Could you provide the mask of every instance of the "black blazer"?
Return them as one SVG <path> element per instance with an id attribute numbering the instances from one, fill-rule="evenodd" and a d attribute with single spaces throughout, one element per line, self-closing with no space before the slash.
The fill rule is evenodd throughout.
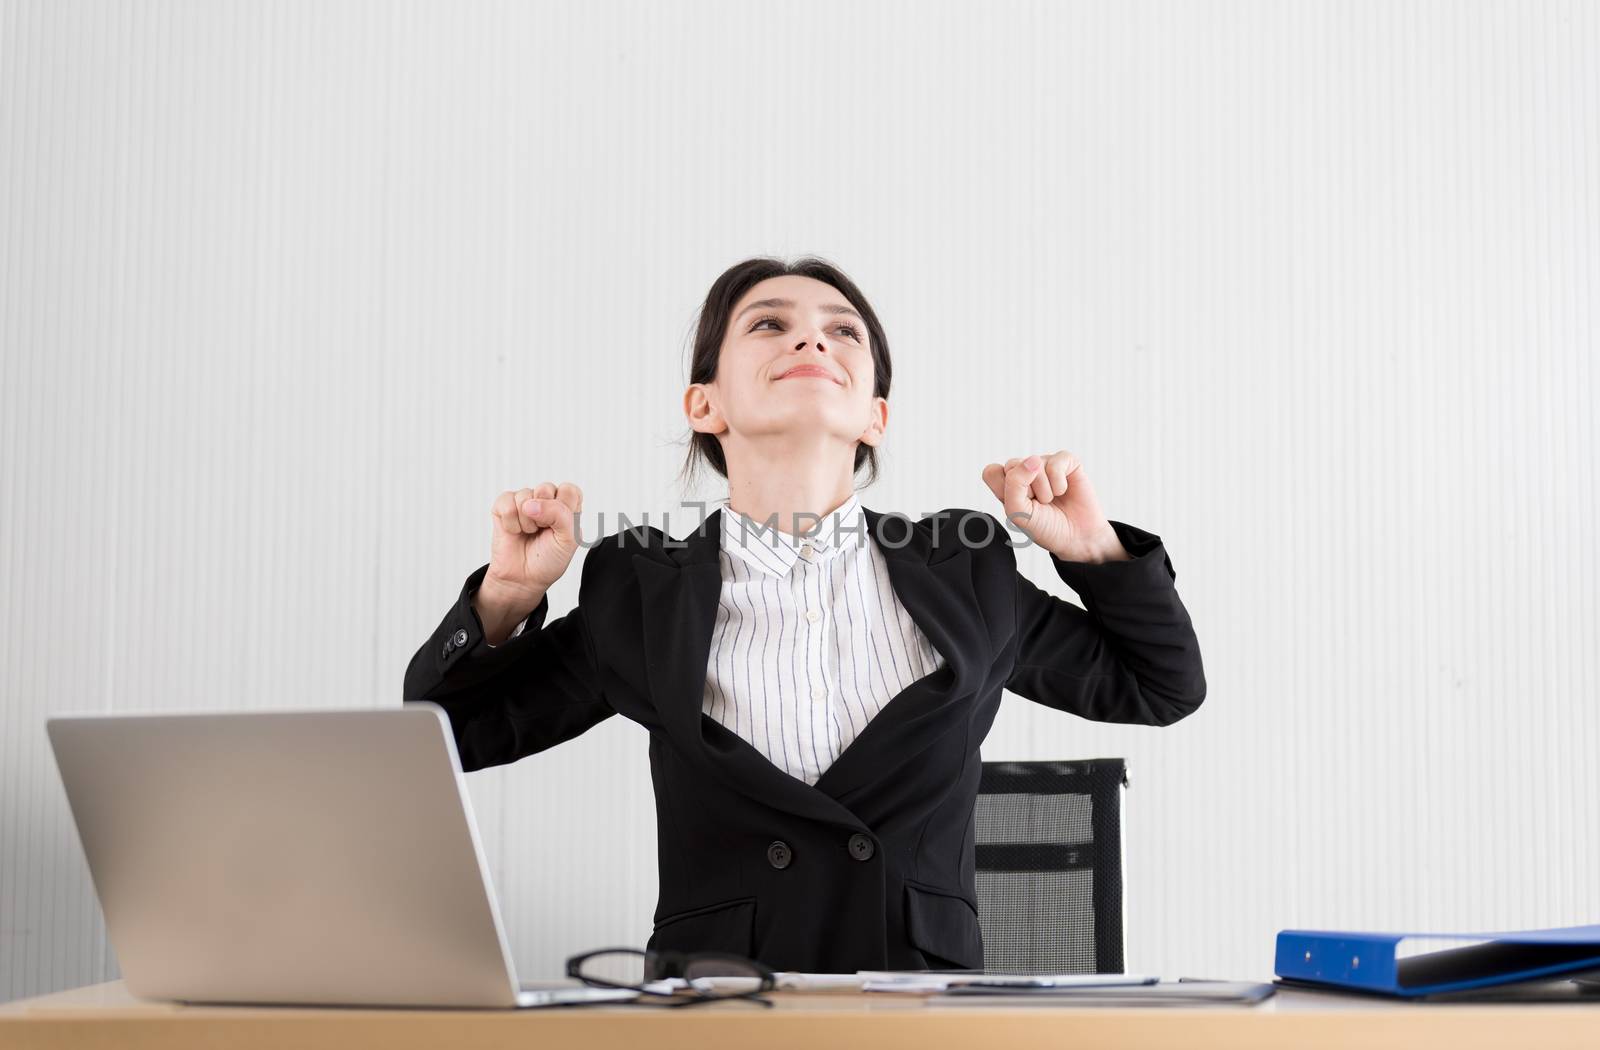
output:
<path id="1" fill-rule="evenodd" d="M 489 566 L 473 571 L 431 638 L 415 653 L 404 676 L 404 701 L 432 701 L 448 713 L 464 771 L 508 763 L 556 745 L 619 713 L 647 729 L 658 830 L 659 898 L 647 947 L 735 952 L 784 970 L 849 973 L 860 969 L 982 968 L 983 956 L 975 894 L 974 807 L 981 769 L 979 750 L 1005 691 L 1095 721 L 1167 725 L 1195 711 L 1207 691 L 1197 638 L 1175 588 L 1176 575 L 1159 537 L 1119 521 L 1110 523 L 1133 560 L 1095 564 L 1065 562 L 1049 554 L 1057 575 L 1080 595 L 1088 612 L 1039 588 L 1016 570 L 1016 547 L 1026 541 L 989 513 L 953 508 L 913 521 L 866 508 L 867 533 L 885 554 L 893 590 L 946 663 L 894 696 L 811 786 L 778 768 L 740 737 L 701 712 L 705 674 L 720 589 L 720 508 L 681 541 L 648 524 L 611 534 L 586 550 L 576 608 L 545 625 L 549 599 L 543 599 L 521 634 L 490 650 L 471 600 Z"/>

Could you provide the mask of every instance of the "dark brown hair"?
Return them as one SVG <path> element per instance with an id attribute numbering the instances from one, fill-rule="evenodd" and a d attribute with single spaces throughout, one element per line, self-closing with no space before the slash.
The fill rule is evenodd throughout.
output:
<path id="1" fill-rule="evenodd" d="M 867 328 L 869 347 L 874 363 L 874 396 L 887 398 L 893 373 L 887 338 L 870 304 L 853 282 L 836 267 L 818 257 L 804 257 L 791 264 L 772 257 L 757 257 L 740 262 L 724 271 L 711 286 L 698 317 L 689 372 L 689 383 L 709 383 L 716 378 L 720 352 L 732 309 L 752 286 L 775 276 L 796 275 L 812 278 L 832 286 L 859 312 Z M 726 461 L 718 436 L 691 430 L 689 448 L 681 475 L 692 478 L 699 461 L 706 461 L 717 474 L 727 479 Z M 867 486 L 877 481 L 879 470 L 875 447 L 860 441 L 856 448 L 853 470 L 859 472 L 863 465 L 868 466 Z"/>

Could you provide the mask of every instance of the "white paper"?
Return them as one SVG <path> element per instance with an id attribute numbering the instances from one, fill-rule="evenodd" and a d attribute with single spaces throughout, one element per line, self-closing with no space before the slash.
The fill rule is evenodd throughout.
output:
<path id="1" fill-rule="evenodd" d="M 869 991 L 915 993 L 940 992 L 957 985 L 1040 987 L 1100 987 L 1150 984 L 1156 978 L 1129 974 L 1077 974 L 1055 975 L 1018 974 L 974 974 L 902 971 L 859 971 L 855 973 L 811 973 L 795 971 L 775 971 L 776 990 L 795 991 Z M 688 981 L 676 977 L 663 979 L 644 985 L 649 991 L 674 992 L 692 986 L 703 991 L 734 992 L 756 991 L 759 985 L 758 978 L 734 976 L 707 976 Z"/>
<path id="2" fill-rule="evenodd" d="M 989 973 L 977 974 L 891 971 L 862 971 L 863 991 L 898 992 L 940 992 L 952 987 L 969 985 L 1032 988 L 1107 987 L 1151 984 L 1157 979 L 1146 975 L 1130 974 L 1014 974 Z"/>

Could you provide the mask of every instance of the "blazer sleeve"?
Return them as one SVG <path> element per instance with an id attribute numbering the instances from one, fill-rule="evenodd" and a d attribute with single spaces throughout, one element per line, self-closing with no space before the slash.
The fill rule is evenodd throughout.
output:
<path id="1" fill-rule="evenodd" d="M 428 641 L 414 654 L 404 675 L 403 702 L 431 701 L 447 712 L 464 772 L 509 763 L 573 738 L 615 713 L 603 694 L 598 660 L 581 601 L 571 611 L 545 625 L 549 609 L 547 594 L 526 620 L 523 631 L 497 646 L 489 646 L 472 601 L 489 568 L 486 563 L 467 577 L 459 596 Z M 593 552 L 585 556 L 583 570 L 587 576 Z"/>
<path id="2" fill-rule="evenodd" d="M 1005 688 L 1030 700 L 1095 721 L 1168 726 L 1199 708 L 1207 689 L 1197 637 L 1175 587 L 1176 575 L 1160 537 L 1125 523 L 1110 522 L 1132 560 L 1097 563 L 1068 562 L 1049 554 L 1057 575 L 1083 598 L 1084 609 L 1041 589 L 1019 571 L 1015 571 L 1016 659 Z"/>

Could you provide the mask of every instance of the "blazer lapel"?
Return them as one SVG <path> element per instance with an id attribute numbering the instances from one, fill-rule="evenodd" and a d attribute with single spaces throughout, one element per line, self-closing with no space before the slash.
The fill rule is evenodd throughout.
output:
<path id="1" fill-rule="evenodd" d="M 889 567 L 891 585 L 906 610 L 947 664 L 905 689 L 883 708 L 812 786 L 789 774 L 702 710 L 706 672 L 721 587 L 719 561 L 722 511 L 719 507 L 683 540 L 670 540 L 659 555 L 632 554 L 642 602 L 643 651 L 651 693 L 664 728 L 701 767 L 738 790 L 788 812 L 856 828 L 864 825 L 838 798 L 883 772 L 886 760 L 908 760 L 959 720 L 933 717 L 974 688 L 979 654 L 973 646 L 988 635 L 971 582 L 971 552 L 957 541 L 953 527 L 934 545 L 927 533 L 904 519 L 864 508 L 868 534 L 882 552 Z"/>

